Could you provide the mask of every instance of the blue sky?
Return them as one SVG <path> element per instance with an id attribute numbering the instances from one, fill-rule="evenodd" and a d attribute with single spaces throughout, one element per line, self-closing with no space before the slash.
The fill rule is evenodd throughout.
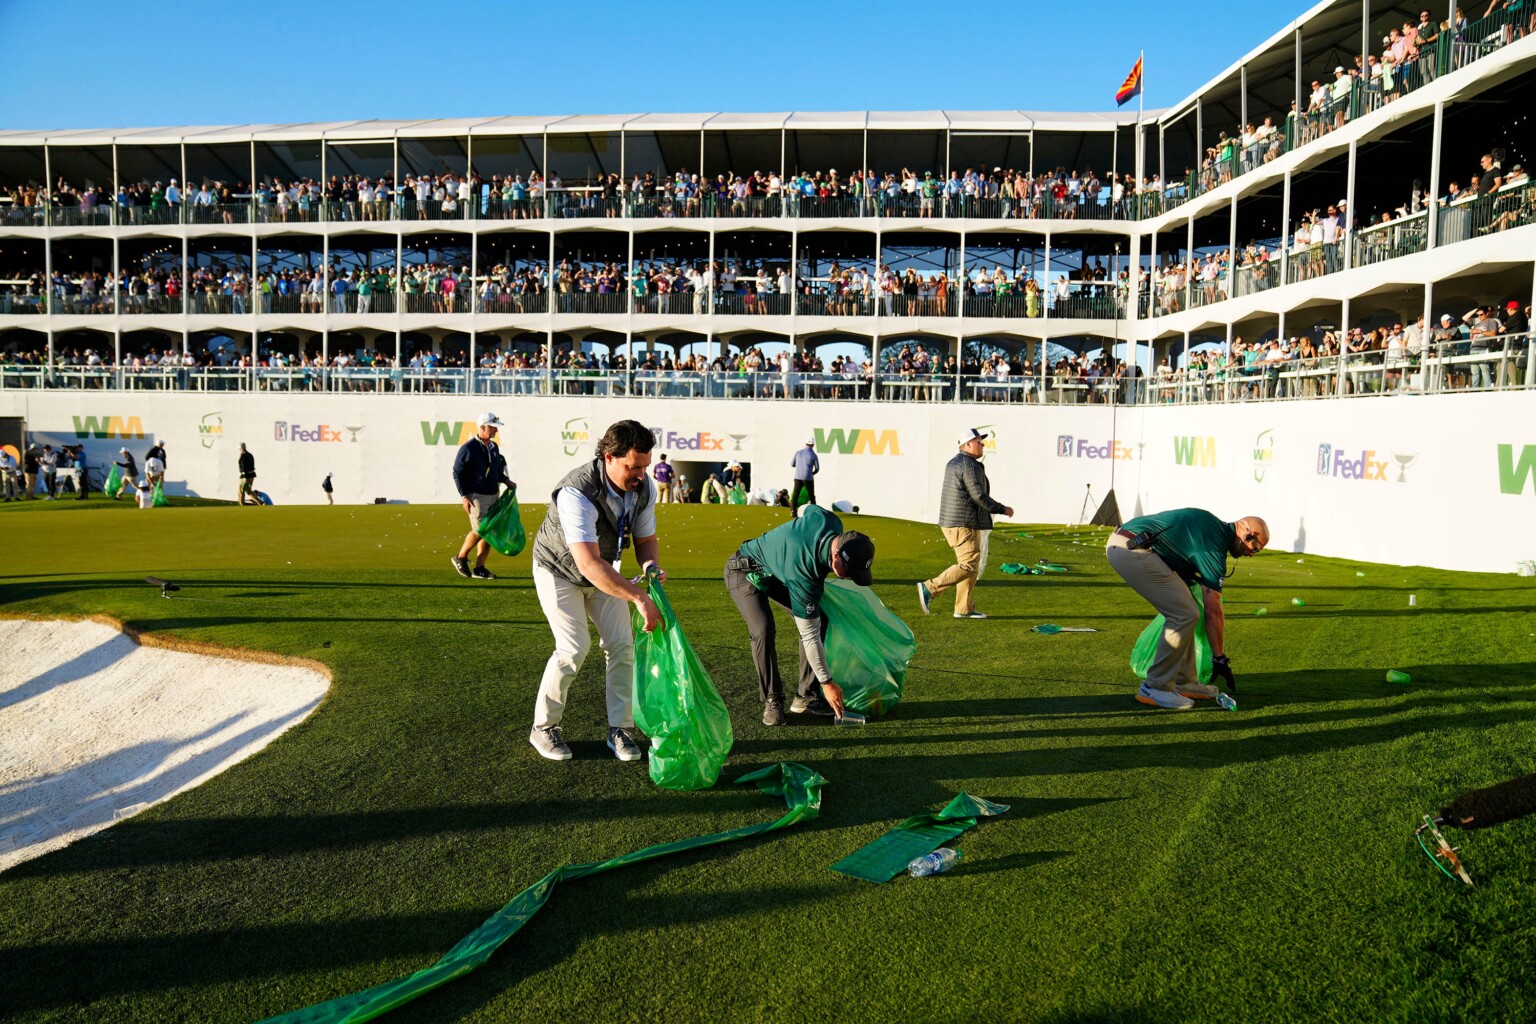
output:
<path id="1" fill-rule="evenodd" d="M 1147 51 L 1147 108 L 1172 105 L 1308 9 L 1304 0 L 1243 0 L 1180 16 L 1163 4 L 1110 0 L 1097 5 L 1021 0 L 1011 3 L 811 3 L 513 4 L 396 2 L 279 4 L 157 2 L 137 8 L 72 0 L 0 0 L 0 38 L 9 41 L 0 67 L 0 129 L 76 128 L 601 113 L 815 110 L 1106 110 L 1141 49 Z"/>

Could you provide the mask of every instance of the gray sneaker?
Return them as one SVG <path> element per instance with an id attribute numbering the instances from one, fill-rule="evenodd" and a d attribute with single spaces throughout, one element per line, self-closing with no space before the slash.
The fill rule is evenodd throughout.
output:
<path id="1" fill-rule="evenodd" d="M 762 719 L 764 726 L 783 726 L 785 722 L 783 703 L 779 698 L 770 697 L 765 703 Z"/>
<path id="2" fill-rule="evenodd" d="M 974 610 L 968 613 L 954 612 L 953 617 L 957 619 L 961 619 L 982 620 L 987 619 L 987 614 Z"/>
<path id="3" fill-rule="evenodd" d="M 643 756 L 643 751 L 625 728 L 610 728 L 606 745 L 614 754 L 617 759 L 626 762 L 640 760 Z"/>
<path id="4" fill-rule="evenodd" d="M 456 571 L 462 576 L 467 578 L 471 577 L 471 571 L 467 558 L 456 556 L 451 557 L 451 563 Z"/>
<path id="5" fill-rule="evenodd" d="M 560 727 L 553 727 L 542 729 L 536 727 L 530 732 L 529 741 L 540 755 L 548 759 L 560 761 L 572 759 L 573 754 L 563 740 Z"/>

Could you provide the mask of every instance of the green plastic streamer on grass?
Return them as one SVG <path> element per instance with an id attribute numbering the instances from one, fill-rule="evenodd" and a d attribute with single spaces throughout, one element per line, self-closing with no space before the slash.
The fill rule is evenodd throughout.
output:
<path id="1" fill-rule="evenodd" d="M 560 866 L 515 897 L 434 964 L 415 973 L 363 991 L 266 1019 L 262 1024 L 356 1024 L 376 1018 L 481 966 L 543 907 L 558 884 L 680 852 L 728 842 L 778 830 L 818 816 L 821 802 L 821 789 L 826 780 L 807 767 L 793 762 L 782 762 L 738 778 L 737 784 L 755 783 L 761 792 L 784 798 L 789 810 L 777 820 L 645 848 L 607 861 Z"/>
<path id="2" fill-rule="evenodd" d="M 1009 806 L 973 797 L 962 791 L 941 812 L 912 817 L 898 824 L 889 832 L 830 866 L 831 870 L 853 877 L 877 883 L 889 881 L 906 868 L 913 859 L 932 852 L 976 825 L 981 818 L 1007 813 Z"/>
<path id="3" fill-rule="evenodd" d="M 152 507 L 159 508 L 168 507 L 169 503 L 163 492 L 162 482 L 157 481 L 152 492 Z"/>
<path id="4" fill-rule="evenodd" d="M 714 785 L 735 741 L 727 709 L 680 627 L 661 583 L 652 577 L 644 583 L 662 618 L 661 626 L 649 633 L 643 632 L 643 618 L 632 609 L 636 637 L 634 673 L 636 725 L 651 738 L 649 775 L 659 787 L 682 790 L 706 789 Z"/>
<path id="5" fill-rule="evenodd" d="M 1141 679 L 1147 678 L 1166 623 L 1165 617 L 1159 614 L 1146 627 L 1135 642 L 1130 661 L 1133 672 Z M 1202 682 L 1209 682 L 1212 670 L 1212 654 L 1206 631 L 1204 616 L 1203 591 L 1199 585 L 1192 585 L 1189 590 L 1200 611 L 1196 626 L 1195 642 L 1198 679 Z"/>
<path id="6" fill-rule="evenodd" d="M 515 488 L 509 487 L 501 493 L 488 515 L 481 520 L 479 534 L 493 549 L 506 556 L 515 556 L 525 548 L 526 534 L 520 518 L 520 510 Z"/>
<path id="7" fill-rule="evenodd" d="M 103 487 L 103 492 L 108 498 L 115 499 L 121 494 L 124 486 L 124 481 L 120 466 L 114 464 L 111 469 Z"/>
<path id="8" fill-rule="evenodd" d="M 915 638 L 909 627 L 883 604 L 871 589 L 838 579 L 828 580 L 823 596 L 822 607 L 828 618 L 825 648 L 831 678 L 842 688 L 845 707 L 868 717 L 884 715 L 899 703 L 908 669 L 916 650 Z"/>

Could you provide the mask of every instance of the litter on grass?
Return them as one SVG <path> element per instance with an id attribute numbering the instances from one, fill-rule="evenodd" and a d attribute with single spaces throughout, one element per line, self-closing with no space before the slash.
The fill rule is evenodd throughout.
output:
<path id="1" fill-rule="evenodd" d="M 1066 627 L 1055 624 L 1041 624 L 1031 628 L 1032 632 L 1049 635 L 1065 632 L 1097 632 L 1097 629 L 1088 627 Z"/>
<path id="2" fill-rule="evenodd" d="M 1400 670 L 1392 669 L 1387 671 L 1386 678 L 1387 682 L 1402 684 L 1411 682 L 1411 676 L 1407 673 Z"/>

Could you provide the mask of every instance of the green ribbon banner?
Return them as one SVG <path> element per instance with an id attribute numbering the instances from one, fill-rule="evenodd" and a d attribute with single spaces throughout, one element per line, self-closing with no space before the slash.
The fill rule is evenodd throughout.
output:
<path id="1" fill-rule="evenodd" d="M 980 818 L 1007 813 L 1009 806 L 973 797 L 962 791 L 939 813 L 914 816 L 898 824 L 890 831 L 830 866 L 831 870 L 856 878 L 878 883 L 887 882 L 904 870 L 913 859 L 932 852 L 975 826 Z"/>
<path id="2" fill-rule="evenodd" d="M 782 829 L 819 816 L 824 777 L 798 763 L 782 762 L 737 778 L 736 784 L 755 783 L 763 793 L 783 797 L 789 810 L 777 820 L 645 848 L 606 861 L 566 865 L 556 869 L 522 892 L 429 967 L 375 987 L 266 1019 L 260 1024 L 352 1024 L 372 1020 L 481 966 L 543 907 L 558 884 L 680 852 L 728 842 Z"/>

